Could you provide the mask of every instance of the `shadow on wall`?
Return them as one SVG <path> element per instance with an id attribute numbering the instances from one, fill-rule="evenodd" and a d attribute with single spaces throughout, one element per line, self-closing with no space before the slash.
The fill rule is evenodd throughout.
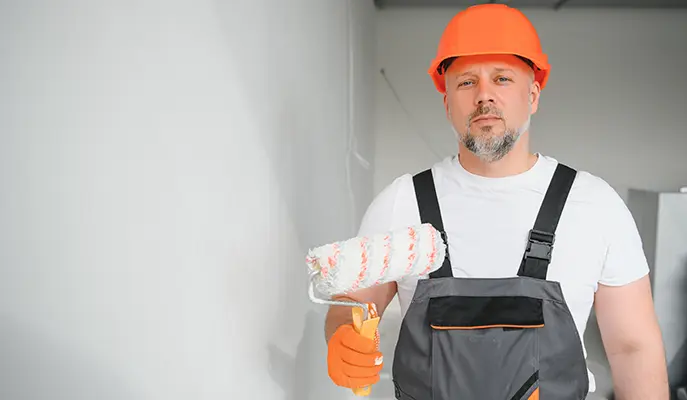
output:
<path id="1" fill-rule="evenodd" d="M 336 31 L 337 26 L 327 29 L 327 24 L 336 25 L 341 22 L 339 14 L 345 13 L 346 4 L 323 2 L 311 7 L 310 13 L 302 13 L 303 6 L 263 0 L 252 0 L 247 10 L 231 2 L 217 1 L 215 5 L 227 45 L 236 58 L 248 61 L 235 64 L 243 84 L 237 88 L 257 118 L 251 122 L 258 126 L 259 138 L 271 167 L 276 185 L 273 194 L 286 202 L 291 221 L 295 226 L 299 244 L 303 249 L 334 241 L 352 233 L 352 214 L 349 191 L 345 184 L 346 122 L 346 62 L 337 60 L 346 52 L 345 48 L 328 50 L 322 43 L 337 40 L 337 36 L 325 37 L 316 33 Z M 253 29 L 250 24 L 259 24 L 267 29 Z M 321 54 L 313 49 L 327 50 L 330 54 Z M 245 171 L 250 174 L 250 165 Z"/>
<path id="2" fill-rule="evenodd" d="M 38 329 L 22 324 L 18 321 L 4 317 L 0 322 L 0 399 L 39 400 L 49 398 L 56 400 L 119 400 L 123 399 L 132 400 L 147 399 L 142 392 L 135 389 L 135 384 L 127 381 L 101 360 L 97 360 L 90 354 L 85 354 L 83 347 L 74 347 L 56 340 Z"/>
<path id="3" fill-rule="evenodd" d="M 268 345 L 269 363 L 269 373 L 271 377 L 283 390 L 285 394 L 284 400 L 320 400 L 324 399 L 341 400 L 346 400 L 351 397 L 346 389 L 336 387 L 329 378 L 327 373 L 326 346 L 324 339 L 324 315 L 310 310 L 306 315 L 302 338 L 298 344 L 295 355 L 288 354 L 274 344 Z"/>

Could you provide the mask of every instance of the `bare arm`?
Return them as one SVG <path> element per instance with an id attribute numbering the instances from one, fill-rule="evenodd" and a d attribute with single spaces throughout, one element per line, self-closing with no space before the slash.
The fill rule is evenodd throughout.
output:
<path id="1" fill-rule="evenodd" d="M 395 282 L 392 282 L 370 288 L 360 290 L 345 297 L 337 297 L 336 300 L 353 301 L 363 303 L 374 303 L 380 316 L 381 317 L 395 295 L 397 290 L 397 286 Z M 331 337 L 339 326 L 352 323 L 352 315 L 350 307 L 338 306 L 331 306 L 326 317 L 325 326 L 325 336 L 327 343 Z"/>
<path id="2" fill-rule="evenodd" d="M 666 362 L 662 338 L 654 310 L 649 278 L 647 276 L 627 285 L 615 287 L 600 284 L 595 299 L 595 308 L 599 327 L 606 353 L 610 364 L 616 399 L 621 400 L 669 400 L 669 393 Z"/>

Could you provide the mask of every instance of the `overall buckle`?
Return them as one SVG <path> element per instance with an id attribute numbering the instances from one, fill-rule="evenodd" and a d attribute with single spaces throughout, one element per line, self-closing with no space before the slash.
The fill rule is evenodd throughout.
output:
<path id="1" fill-rule="evenodd" d="M 533 258 L 550 261 L 555 240 L 555 234 L 550 233 L 533 229 L 529 231 L 528 242 L 525 255 L 526 258 Z"/>
<path id="2" fill-rule="evenodd" d="M 439 232 L 441 237 L 445 245 L 445 258 L 449 258 L 449 250 L 447 233 L 443 230 L 442 230 L 440 231 Z"/>

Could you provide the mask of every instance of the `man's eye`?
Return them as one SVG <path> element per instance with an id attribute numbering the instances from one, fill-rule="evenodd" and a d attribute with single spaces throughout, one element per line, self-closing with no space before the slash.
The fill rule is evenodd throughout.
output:
<path id="1" fill-rule="evenodd" d="M 474 82 L 470 81 L 469 79 L 468 81 L 464 81 L 458 84 L 460 85 L 457 86 L 462 87 L 466 86 Z"/>
<path id="2" fill-rule="evenodd" d="M 509 78 L 507 77 L 501 77 L 497 78 L 499 81 L 500 82 L 504 82 L 513 81 Z"/>

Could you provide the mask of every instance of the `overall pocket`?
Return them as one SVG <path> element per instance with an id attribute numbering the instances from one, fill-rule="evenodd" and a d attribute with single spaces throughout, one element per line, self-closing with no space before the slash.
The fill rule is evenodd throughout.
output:
<path id="1" fill-rule="evenodd" d="M 430 299 L 427 317 L 432 330 L 431 368 L 433 400 L 474 399 L 515 400 L 538 400 L 539 344 L 538 337 L 540 329 L 544 327 L 542 299 L 520 296 L 448 296 Z"/>

